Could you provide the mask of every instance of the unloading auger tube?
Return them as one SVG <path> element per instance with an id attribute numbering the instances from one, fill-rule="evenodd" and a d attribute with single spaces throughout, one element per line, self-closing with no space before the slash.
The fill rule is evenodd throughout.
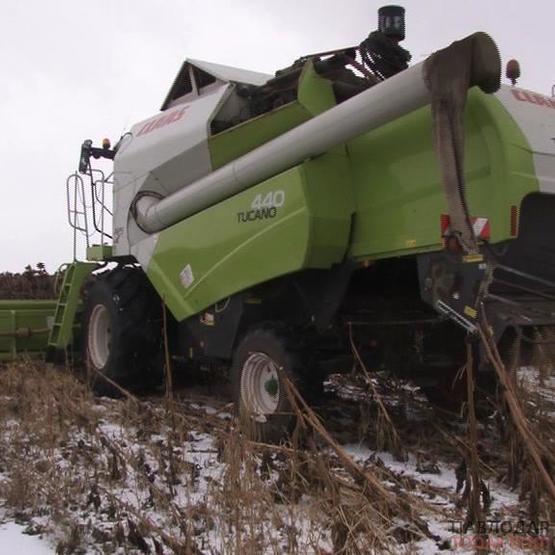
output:
<path id="1" fill-rule="evenodd" d="M 163 199 L 145 194 L 137 197 L 132 209 L 138 224 L 146 233 L 154 233 L 172 225 L 312 157 L 319 155 L 363 133 L 381 126 L 430 103 L 431 98 L 427 68 L 448 74 L 445 66 L 461 63 L 461 52 L 466 53 L 467 59 L 461 71 L 468 71 L 468 87 L 478 86 L 486 93 L 495 92 L 499 86 L 501 69 L 498 51 L 494 42 L 486 33 L 475 33 L 432 55 L 426 60 L 380 83 L 252 151 Z M 426 63 L 436 59 L 436 64 Z"/>

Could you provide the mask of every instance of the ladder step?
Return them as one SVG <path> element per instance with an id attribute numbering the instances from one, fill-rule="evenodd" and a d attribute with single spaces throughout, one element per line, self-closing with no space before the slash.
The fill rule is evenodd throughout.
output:
<path id="1" fill-rule="evenodd" d="M 80 293 L 81 287 L 87 277 L 94 269 L 98 268 L 98 264 L 89 262 L 74 262 L 68 266 L 60 289 L 60 293 L 54 316 L 54 321 L 49 338 L 49 345 L 57 349 L 62 349 L 66 347 L 70 344 L 74 329 L 76 326 L 75 317 L 80 301 Z"/>

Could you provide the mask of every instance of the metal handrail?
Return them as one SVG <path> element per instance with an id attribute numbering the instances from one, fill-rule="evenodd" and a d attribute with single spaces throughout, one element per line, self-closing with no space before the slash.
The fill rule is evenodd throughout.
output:
<path id="1" fill-rule="evenodd" d="M 105 215 L 107 214 L 111 217 L 112 213 L 106 205 L 105 192 L 105 188 L 107 184 L 113 185 L 112 177 L 114 176 L 112 172 L 107 178 L 102 170 L 89 168 L 89 174 L 91 186 L 92 212 L 94 229 L 101 235 L 101 243 L 104 243 L 104 236 L 112 240 L 112 236 L 105 229 Z M 98 222 L 97 215 L 97 204 L 100 208 L 99 215 L 100 222 Z M 99 175 L 99 178 L 95 180 L 94 175 Z"/>
<path id="2" fill-rule="evenodd" d="M 85 237 L 87 249 L 89 246 L 89 232 L 84 182 L 80 175 L 73 173 L 66 180 L 67 215 L 69 224 L 73 229 L 73 261 L 77 260 L 77 236 L 80 231 Z"/>

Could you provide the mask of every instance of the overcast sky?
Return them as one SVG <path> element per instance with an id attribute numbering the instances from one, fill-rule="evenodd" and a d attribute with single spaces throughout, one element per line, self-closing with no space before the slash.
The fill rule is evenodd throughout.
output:
<path id="1" fill-rule="evenodd" d="M 114 141 L 132 124 L 157 112 L 184 58 L 189 57 L 271 73 L 305 54 L 359 43 L 377 24 L 377 8 L 385 3 L 366 0 L 271 0 L 96 0 L 88 3 L 74 0 L 22 0 L 4 3 L 0 20 L 0 73 L 3 83 L 0 111 L 1 133 L 0 270 L 20 271 L 26 264 L 44 261 L 51 272 L 72 257 L 70 229 L 66 223 L 65 177 L 75 169 L 82 139 L 90 138 L 99 143 L 105 135 Z M 555 1 L 480 0 L 408 0 L 399 3 L 407 9 L 406 46 L 416 63 L 435 50 L 477 30 L 487 31 L 497 41 L 504 62 L 515 56 L 520 61 L 522 72 L 520 85 L 549 95 L 555 82 L 554 43 Z"/>

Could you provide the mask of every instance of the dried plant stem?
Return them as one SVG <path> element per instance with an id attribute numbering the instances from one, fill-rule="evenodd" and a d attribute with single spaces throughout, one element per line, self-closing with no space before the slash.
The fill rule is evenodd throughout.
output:
<path id="1" fill-rule="evenodd" d="M 128 503 L 121 499 L 105 488 L 98 485 L 97 488 L 111 500 L 114 505 L 121 507 L 124 511 L 134 515 L 138 522 L 139 522 L 152 532 L 158 535 L 164 542 L 168 546 L 176 553 L 193 554 L 198 554 L 203 553 L 194 544 L 190 545 L 189 549 L 185 550 L 182 542 L 173 537 L 160 527 L 158 526 L 141 511 L 138 510 Z M 187 538 L 186 542 L 190 544 L 190 538 Z"/>
<path id="2" fill-rule="evenodd" d="M 467 392 L 468 428 L 470 473 L 469 494 L 469 524 L 472 524 L 483 521 L 482 508 L 480 500 L 481 494 L 481 482 L 479 472 L 479 467 L 477 427 L 475 408 L 474 363 L 472 353 L 472 345 L 468 341 L 466 346 L 467 352 L 466 374 Z M 485 550 L 477 548 L 477 553 L 483 553 Z"/>
<path id="3" fill-rule="evenodd" d="M 289 398 L 293 408 L 304 426 L 315 431 L 335 453 L 342 465 L 356 483 L 361 485 L 362 489 L 369 498 L 380 504 L 380 508 L 376 510 L 384 520 L 389 520 L 396 510 L 404 514 L 408 521 L 414 523 L 420 532 L 426 537 L 430 537 L 431 535 L 426 524 L 412 512 L 410 500 L 401 492 L 394 494 L 387 490 L 379 479 L 359 466 L 331 436 L 315 413 L 307 404 L 296 388 L 283 372 L 282 377 L 286 385 Z"/>
<path id="4" fill-rule="evenodd" d="M 88 371 L 92 370 L 98 375 L 112 386 L 129 400 L 138 405 L 140 404 L 139 399 L 128 390 L 120 385 L 116 382 L 108 377 L 105 373 L 97 369 L 91 364 L 87 364 Z"/>
<path id="5" fill-rule="evenodd" d="M 399 436 L 394 424 L 391 419 L 388 411 L 384 404 L 382 399 L 377 390 L 362 358 L 355 344 L 352 334 L 352 327 L 349 321 L 349 339 L 352 351 L 362 370 L 365 375 L 367 382 L 372 389 L 373 394 L 378 404 L 378 406 L 382 414 L 389 426 L 389 429 L 393 436 L 395 447 L 399 447 Z"/>
<path id="6" fill-rule="evenodd" d="M 166 397 L 167 406 L 171 416 L 172 428 L 174 430 L 176 429 L 175 414 L 175 410 L 173 392 L 172 370 L 171 363 L 171 359 L 167 329 L 167 308 L 165 302 L 162 301 L 163 332 L 164 354 L 165 361 L 164 363 L 165 375 Z"/>
<path id="7" fill-rule="evenodd" d="M 535 436 L 530 430 L 528 426 L 528 422 L 519 403 L 515 393 L 513 383 L 509 378 L 497 347 L 490 334 L 485 331 L 490 329 L 484 314 L 482 324 L 479 328 L 480 336 L 487 354 L 495 369 L 504 391 L 504 397 L 508 406 L 514 423 L 521 436 L 524 444 L 540 475 L 549 494 L 553 501 L 555 501 L 555 484 L 546 469 L 541 457 L 540 453 L 543 453 L 548 459 L 552 459 L 552 455 L 546 452 Z"/>

